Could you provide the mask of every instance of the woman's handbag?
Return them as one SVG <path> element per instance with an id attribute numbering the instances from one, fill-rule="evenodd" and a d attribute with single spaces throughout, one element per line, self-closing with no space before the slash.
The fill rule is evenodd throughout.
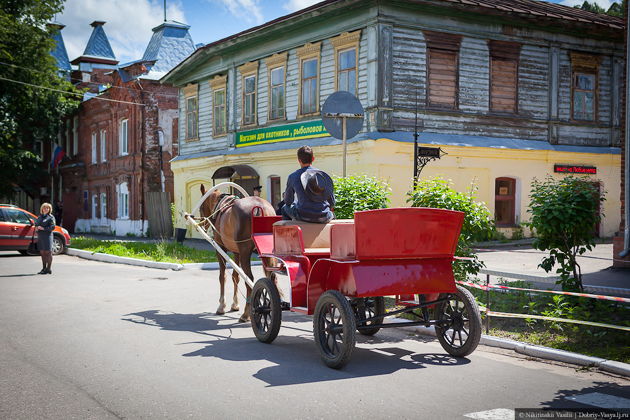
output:
<path id="1" fill-rule="evenodd" d="M 34 240 L 35 236 L 35 232 L 34 232 L 30 243 L 28 247 L 27 253 L 30 254 L 36 254 L 38 253 L 38 249 L 37 244 Z"/>

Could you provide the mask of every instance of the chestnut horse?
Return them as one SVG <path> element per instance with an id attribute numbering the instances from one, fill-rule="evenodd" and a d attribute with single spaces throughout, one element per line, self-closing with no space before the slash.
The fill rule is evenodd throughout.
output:
<path id="1" fill-rule="evenodd" d="M 215 190 L 205 199 L 200 208 L 201 217 L 209 217 L 217 230 L 209 233 L 225 252 L 233 252 L 235 261 L 250 279 L 254 280 L 251 269 L 251 256 L 254 250 L 254 244 L 251 238 L 252 210 L 257 207 L 261 208 L 264 216 L 275 216 L 275 210 L 269 202 L 257 196 L 238 198 L 228 194 L 222 194 L 219 190 Z M 226 260 L 217 252 L 220 270 L 219 276 L 220 288 L 220 300 L 216 314 L 221 315 L 225 313 L 225 280 Z M 233 270 L 232 278 L 234 285 L 233 301 L 231 311 L 239 311 L 238 296 L 238 290 L 239 274 Z M 247 286 L 247 300 L 243 315 L 238 319 L 241 323 L 249 320 L 250 312 L 249 300 L 251 292 L 251 287 Z M 207 192 L 203 184 L 200 188 L 202 196 Z M 206 230 L 210 225 L 206 222 L 201 224 Z"/>

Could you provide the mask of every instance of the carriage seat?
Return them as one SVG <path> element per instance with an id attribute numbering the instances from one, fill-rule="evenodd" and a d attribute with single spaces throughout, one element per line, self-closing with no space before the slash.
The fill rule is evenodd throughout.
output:
<path id="1" fill-rule="evenodd" d="M 276 226 L 284 227 L 287 226 L 296 226 L 300 227 L 302 233 L 303 247 L 303 252 L 307 254 L 330 254 L 330 247 L 331 229 L 333 225 L 342 224 L 353 224 L 355 220 L 349 219 L 336 219 L 326 223 L 311 223 L 302 221 L 288 220 L 284 220 L 273 223 L 274 230 Z"/>

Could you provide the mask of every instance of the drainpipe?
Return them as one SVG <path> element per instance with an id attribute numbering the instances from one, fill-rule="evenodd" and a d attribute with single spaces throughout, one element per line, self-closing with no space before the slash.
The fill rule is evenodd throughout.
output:
<path id="1" fill-rule="evenodd" d="M 625 187 L 625 192 L 624 243 L 624 250 L 618 255 L 622 258 L 624 258 L 630 254 L 630 168 L 630 131 L 629 127 L 630 123 L 630 110 L 628 106 L 628 100 L 630 96 L 630 44 L 628 41 L 628 31 L 630 28 L 630 14 L 627 7 L 626 12 L 627 23 L 626 30 L 626 74 L 625 123 L 625 131 L 624 135 L 625 145 L 625 167 L 624 171 Z"/>

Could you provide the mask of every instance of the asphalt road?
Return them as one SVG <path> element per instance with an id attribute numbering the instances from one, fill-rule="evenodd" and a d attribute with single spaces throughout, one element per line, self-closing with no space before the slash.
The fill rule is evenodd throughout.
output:
<path id="1" fill-rule="evenodd" d="M 270 346 L 256 341 L 249 324 L 238 324 L 238 312 L 216 317 L 213 312 L 218 304 L 217 271 L 170 271 L 94 262 L 67 256 L 55 257 L 52 275 L 34 275 L 40 268 L 38 257 L 24 257 L 12 252 L 0 252 L 0 419 L 48 419 L 167 418 L 171 419 L 260 418 L 289 419 L 317 418 L 502 419 L 514 418 L 513 408 L 593 408 L 604 404 L 630 407 L 630 381 L 574 367 L 531 360 L 482 346 L 467 359 L 450 358 L 433 338 L 415 336 L 403 330 L 383 330 L 372 338 L 361 337 L 350 363 L 342 371 L 331 370 L 321 363 L 312 338 L 312 318 L 285 312 L 279 337 Z"/>

